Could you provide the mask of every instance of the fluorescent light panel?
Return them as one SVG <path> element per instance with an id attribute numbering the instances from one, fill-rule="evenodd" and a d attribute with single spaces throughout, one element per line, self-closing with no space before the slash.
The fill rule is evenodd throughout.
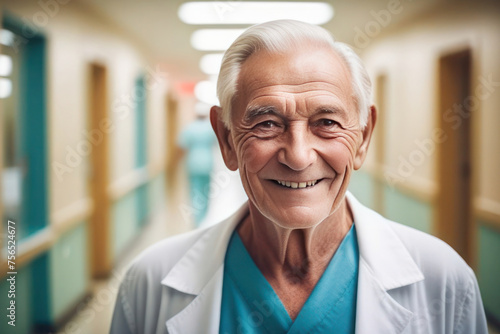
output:
<path id="1" fill-rule="evenodd" d="M 14 40 L 15 36 L 11 31 L 5 29 L 1 29 L 0 32 L 0 44 L 6 45 L 7 46 L 11 46 L 14 44 Z"/>
<path id="2" fill-rule="evenodd" d="M 209 1 L 205 2 L 188 2 L 183 4 L 179 7 L 178 14 L 179 18 L 185 23 L 190 24 L 254 24 L 281 19 L 294 19 L 313 24 L 323 24 L 331 20 L 334 14 L 334 9 L 330 4 L 322 2 L 287 2 L 223 1 Z"/>
<path id="3" fill-rule="evenodd" d="M 8 76 L 11 74 L 12 70 L 12 59 L 10 56 L 6 55 L 0 54 L 0 76 Z"/>
<path id="4" fill-rule="evenodd" d="M 202 51 L 222 51 L 227 49 L 238 36 L 242 34 L 245 29 L 201 29 L 194 32 L 191 36 L 191 45 L 196 49 Z"/>
<path id="5" fill-rule="evenodd" d="M 6 98 L 10 96 L 12 92 L 12 84 L 11 80 L 4 78 L 0 78 L 0 99 Z"/>

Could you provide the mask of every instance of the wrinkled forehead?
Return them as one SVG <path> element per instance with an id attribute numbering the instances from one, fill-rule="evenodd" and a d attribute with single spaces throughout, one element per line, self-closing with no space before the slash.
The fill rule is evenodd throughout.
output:
<path id="1" fill-rule="evenodd" d="M 318 92 L 333 95 L 342 100 L 348 109 L 352 109 L 354 101 L 350 73 L 344 60 L 331 48 L 305 44 L 302 48 L 289 50 L 282 52 L 270 52 L 266 50 L 257 51 L 253 54 L 243 63 L 237 83 L 236 107 L 239 109 L 250 103 L 256 98 L 279 93 L 304 94 Z"/>

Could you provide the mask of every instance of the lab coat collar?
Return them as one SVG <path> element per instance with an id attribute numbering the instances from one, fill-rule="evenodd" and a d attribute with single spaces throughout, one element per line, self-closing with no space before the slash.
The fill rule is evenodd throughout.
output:
<path id="1" fill-rule="evenodd" d="M 169 272 L 166 277 L 162 280 L 162 284 L 175 289 L 181 292 L 194 295 L 199 295 L 205 286 L 223 264 L 228 243 L 231 236 L 238 223 L 248 214 L 248 204 L 245 203 L 238 209 L 236 213 L 224 221 L 212 227 L 208 227 L 206 231 L 197 231 L 203 235 L 197 241 Z M 207 252 L 210 252 L 211 256 L 207 256 Z"/>
<path id="2" fill-rule="evenodd" d="M 349 205 L 353 213 L 359 245 L 360 257 L 367 266 L 373 276 L 385 291 L 415 283 L 424 279 L 424 276 L 401 240 L 391 227 L 387 220 L 377 213 L 360 204 L 356 198 L 351 193 L 347 192 L 346 197 Z"/>

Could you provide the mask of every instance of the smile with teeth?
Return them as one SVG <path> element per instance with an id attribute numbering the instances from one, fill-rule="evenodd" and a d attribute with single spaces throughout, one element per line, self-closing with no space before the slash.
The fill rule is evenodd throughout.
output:
<path id="1" fill-rule="evenodd" d="M 314 186 L 316 184 L 321 180 L 308 181 L 302 182 L 298 182 L 286 181 L 276 180 L 277 183 L 282 186 L 295 189 L 301 189 Z"/>

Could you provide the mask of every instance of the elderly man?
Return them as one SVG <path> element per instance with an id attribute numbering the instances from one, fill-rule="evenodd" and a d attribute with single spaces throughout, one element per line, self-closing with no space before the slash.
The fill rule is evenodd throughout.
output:
<path id="1" fill-rule="evenodd" d="M 222 107 L 212 107 L 211 119 L 227 168 L 238 171 L 250 200 L 229 219 L 213 227 L 168 239 L 148 249 L 133 263 L 119 291 L 111 329 L 112 333 L 456 333 L 487 333 L 486 323 L 480 295 L 474 273 L 451 248 L 434 237 L 387 220 L 360 204 L 347 190 L 352 171 L 360 168 L 365 158 L 376 119 L 376 109 L 370 102 L 370 81 L 360 59 L 345 45 L 334 41 L 324 29 L 295 21 L 275 21 L 251 27 L 237 39 L 225 54 L 218 82 L 218 94 Z"/>

